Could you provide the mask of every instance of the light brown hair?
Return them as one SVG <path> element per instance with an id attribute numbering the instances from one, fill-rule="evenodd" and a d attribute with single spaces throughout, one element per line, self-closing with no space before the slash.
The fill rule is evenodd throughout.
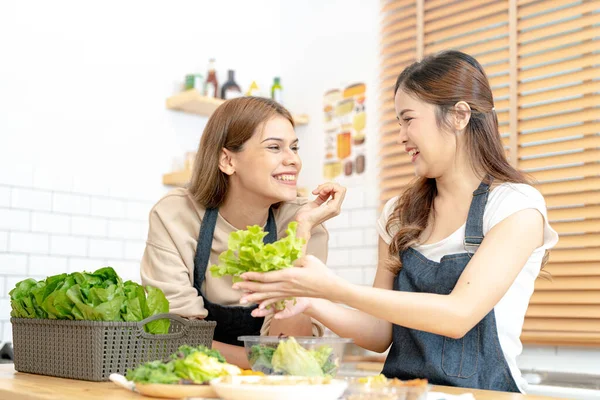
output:
<path id="1" fill-rule="evenodd" d="M 465 129 L 466 148 L 474 171 L 480 174 L 481 180 L 491 177 L 496 182 L 531 183 L 524 174 L 513 167 L 508 162 L 498 129 L 498 122 L 489 81 L 482 67 L 473 57 L 458 51 L 446 51 L 428 57 L 407 67 L 399 76 L 395 85 L 394 96 L 400 90 L 425 102 L 434 105 L 437 125 L 452 132 L 449 115 L 455 111 L 455 104 L 461 101 L 467 102 L 471 109 L 471 117 Z M 429 223 L 437 191 L 435 179 L 420 177 L 415 180 L 403 191 L 387 224 L 388 233 L 397 230 L 389 247 L 390 259 L 388 263 L 390 270 L 396 274 L 401 270 L 399 254 L 419 242 L 419 238 Z M 548 254 L 546 253 L 543 264 L 545 264 Z"/>
<path id="2" fill-rule="evenodd" d="M 222 204 L 228 191 L 229 177 L 219 169 L 219 162 L 222 149 L 226 149 L 232 152 L 240 152 L 247 141 L 272 118 L 279 116 L 286 118 L 294 127 L 294 121 L 289 111 L 276 102 L 266 98 L 256 97 L 244 97 L 228 100 L 218 107 L 209 119 L 202 135 L 195 159 L 189 190 L 195 200 L 205 208 L 217 208 Z"/>

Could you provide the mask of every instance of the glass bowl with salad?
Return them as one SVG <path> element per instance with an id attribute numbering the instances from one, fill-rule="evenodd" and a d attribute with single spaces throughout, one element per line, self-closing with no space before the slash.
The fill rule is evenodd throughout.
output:
<path id="1" fill-rule="evenodd" d="M 248 361 L 253 371 L 261 372 L 267 375 L 288 375 L 310 377 L 335 377 L 341 362 L 347 344 L 351 343 L 352 339 L 333 337 L 299 337 L 255 336 L 242 336 L 237 339 L 243 341 Z"/>

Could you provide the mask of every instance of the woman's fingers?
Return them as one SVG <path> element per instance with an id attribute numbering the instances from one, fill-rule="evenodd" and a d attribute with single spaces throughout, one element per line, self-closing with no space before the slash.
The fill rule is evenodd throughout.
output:
<path id="1" fill-rule="evenodd" d="M 288 297 L 288 295 L 282 293 L 276 292 L 265 292 L 261 293 L 255 293 L 248 295 L 243 296 L 240 301 L 241 304 L 261 303 L 265 300 Z"/>
<path id="2" fill-rule="evenodd" d="M 247 272 L 239 276 L 246 281 L 253 281 L 258 282 L 269 283 L 278 282 L 286 279 L 289 273 L 286 269 L 281 271 L 274 271 L 266 273 L 254 272 Z M 238 282 L 241 283 L 246 283 L 244 282 Z"/>
<path id="3" fill-rule="evenodd" d="M 327 201 L 330 197 L 334 199 L 341 196 L 342 201 L 345 194 L 346 188 L 338 184 L 332 182 L 328 182 L 320 185 L 311 193 L 318 196 L 314 201 L 319 206 Z"/>
<path id="4" fill-rule="evenodd" d="M 275 312 L 274 307 L 269 307 L 271 308 L 258 308 L 254 309 L 251 313 L 252 316 L 256 318 L 265 317 Z M 262 304 L 265 302 L 261 303 Z"/>

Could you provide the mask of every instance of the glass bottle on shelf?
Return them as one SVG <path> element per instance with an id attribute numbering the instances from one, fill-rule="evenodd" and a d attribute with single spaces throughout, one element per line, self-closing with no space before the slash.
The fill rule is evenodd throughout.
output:
<path id="1" fill-rule="evenodd" d="M 271 97 L 272 99 L 280 104 L 283 104 L 282 93 L 283 90 L 280 82 L 280 78 L 275 76 L 274 81 L 274 82 L 271 88 Z"/>
<path id="2" fill-rule="evenodd" d="M 215 59 L 213 58 L 209 60 L 207 76 L 204 87 L 204 95 L 208 97 L 214 98 L 218 98 L 218 80 L 216 75 L 215 64 Z"/>
<path id="3" fill-rule="evenodd" d="M 221 91 L 221 98 L 225 100 L 243 96 L 241 90 L 239 86 L 235 81 L 234 76 L 234 70 L 228 70 L 228 79 L 223 85 Z"/>

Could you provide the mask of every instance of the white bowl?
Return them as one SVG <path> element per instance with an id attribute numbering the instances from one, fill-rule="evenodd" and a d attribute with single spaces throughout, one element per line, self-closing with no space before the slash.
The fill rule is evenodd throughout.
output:
<path id="1" fill-rule="evenodd" d="M 299 382 L 294 382 L 310 379 L 312 378 L 289 376 L 232 376 L 216 379 L 210 382 L 219 397 L 224 400 L 337 400 L 342 396 L 347 387 L 347 383 L 344 380 L 332 379 L 328 383 L 320 384 L 311 384 Z M 263 384 L 259 382 L 271 382 L 275 384 Z"/>

